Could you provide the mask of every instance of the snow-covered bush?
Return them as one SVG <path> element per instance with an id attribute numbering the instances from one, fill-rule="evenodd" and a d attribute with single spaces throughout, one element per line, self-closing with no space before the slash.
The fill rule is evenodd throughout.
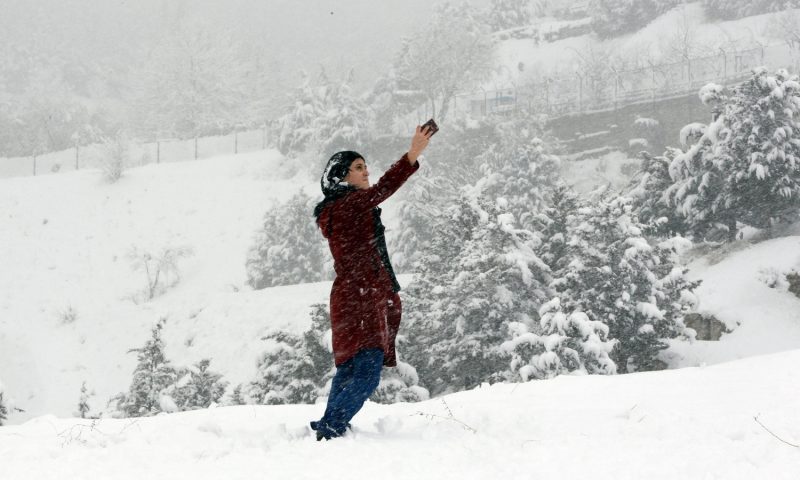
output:
<path id="1" fill-rule="evenodd" d="M 740 223 L 758 228 L 769 228 L 775 223 L 794 219 L 800 207 L 800 122 L 800 85 L 796 76 L 791 76 L 783 69 L 771 75 L 764 67 L 753 71 L 752 77 L 735 88 L 731 94 L 723 99 L 721 113 L 694 145 L 674 157 L 668 170 L 673 182 L 665 194 L 670 203 L 685 219 L 693 235 L 701 239 L 716 230 L 726 232 L 728 240 L 735 240 Z"/>
<path id="2" fill-rule="evenodd" d="M 164 293 L 170 288 L 176 285 L 180 280 L 178 260 L 189 257 L 194 253 L 190 246 L 171 246 L 163 247 L 157 254 L 132 246 L 127 255 L 133 271 L 143 271 L 146 278 L 146 288 L 130 297 L 136 303 L 143 301 L 148 301 Z"/>
<path id="3" fill-rule="evenodd" d="M 284 203 L 277 205 L 266 212 L 260 229 L 256 232 L 254 242 L 248 254 L 246 265 L 248 284 L 256 290 L 274 286 L 315 282 L 331 279 L 332 269 L 328 247 L 324 238 L 319 232 L 312 214 L 315 201 L 301 191 Z"/>
<path id="4" fill-rule="evenodd" d="M 574 311 L 568 314 L 563 312 L 559 298 L 556 297 L 542 305 L 539 309 L 541 333 L 534 333 L 523 323 L 515 323 L 510 326 L 514 337 L 502 345 L 512 355 L 511 366 L 512 371 L 517 372 L 522 381 L 549 378 L 565 373 L 575 372 L 597 374 L 616 374 L 616 366 L 609 356 L 615 344 L 614 340 L 608 340 L 609 329 L 604 323 L 590 320 L 584 312 Z"/>
<path id="5" fill-rule="evenodd" d="M 219 403 L 227 387 L 228 382 L 221 380 L 222 375 L 209 370 L 211 359 L 202 359 L 190 368 L 183 368 L 176 372 L 177 381 L 167 392 L 181 411 L 207 408 L 213 403 Z"/>
<path id="6" fill-rule="evenodd" d="M 396 368 L 383 368 L 380 382 L 377 388 L 370 398 L 371 400 L 379 403 L 388 404 L 402 402 L 417 402 L 429 399 L 429 391 L 419 385 L 419 379 L 416 370 L 409 364 L 398 360 Z"/>

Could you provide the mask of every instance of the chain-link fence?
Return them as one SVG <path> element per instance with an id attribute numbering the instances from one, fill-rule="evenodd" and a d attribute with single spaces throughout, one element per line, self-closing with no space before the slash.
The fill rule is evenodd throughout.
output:
<path id="1" fill-rule="evenodd" d="M 744 50 L 727 51 L 719 48 L 718 54 L 689 58 L 676 62 L 653 64 L 640 68 L 616 71 L 611 65 L 602 71 L 577 73 L 571 76 L 552 77 L 536 83 L 457 95 L 452 104 L 453 110 L 475 116 L 524 110 L 529 112 L 546 114 L 551 117 L 617 109 L 627 105 L 696 94 L 701 87 L 711 82 L 727 85 L 739 83 L 748 78 L 753 68 L 764 64 L 774 68 L 788 68 L 796 72 L 800 58 L 800 44 L 797 49 L 783 43 Z"/>
<path id="2" fill-rule="evenodd" d="M 274 131 L 266 126 L 260 129 L 240 131 L 221 136 L 205 137 L 185 140 L 175 139 L 160 139 L 144 143 L 133 140 L 128 141 L 122 140 L 125 149 L 126 167 L 140 166 L 152 163 L 162 163 L 200 159 L 221 155 L 243 153 L 264 150 L 274 141 Z M 39 175 L 90 168 L 99 168 L 109 155 L 108 148 L 105 144 L 100 143 L 83 146 L 77 146 L 67 150 L 23 157 L 0 158 L 0 177 L 5 177 Z"/>

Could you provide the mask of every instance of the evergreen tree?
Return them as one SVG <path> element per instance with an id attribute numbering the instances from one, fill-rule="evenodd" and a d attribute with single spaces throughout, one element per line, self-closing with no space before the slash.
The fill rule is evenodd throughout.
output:
<path id="1" fill-rule="evenodd" d="M 702 4 L 707 18 L 714 20 L 730 20 L 754 15 L 791 9 L 800 7 L 800 1 L 796 0 L 703 0 Z"/>
<path id="2" fill-rule="evenodd" d="M 613 37 L 638 30 L 645 26 L 662 13 L 678 4 L 680 0 L 592 0 L 589 10 L 593 17 L 593 29 L 601 37 L 606 38 Z"/>
<path id="3" fill-rule="evenodd" d="M 333 152 L 345 149 L 352 149 L 356 145 L 368 144 L 370 139 L 370 129 L 373 122 L 372 111 L 367 103 L 353 94 L 350 86 L 354 81 L 353 70 L 343 82 L 331 81 L 323 70 L 314 83 L 307 77 L 294 94 L 293 104 L 289 111 L 279 119 L 279 129 L 278 148 L 282 153 L 287 154 L 306 151 Z M 325 165 L 319 165 L 320 171 Z"/>
<path id="4" fill-rule="evenodd" d="M 508 366 L 509 355 L 499 347 L 509 337 L 508 324 L 513 321 L 531 324 L 535 321 L 537 304 L 545 297 L 544 285 L 547 280 L 547 266 L 533 253 L 537 240 L 532 233 L 519 227 L 513 216 L 485 197 L 477 189 L 462 196 L 436 230 L 437 235 L 416 268 L 419 278 L 407 291 L 407 319 L 409 343 L 407 359 L 420 373 L 423 384 L 434 394 L 471 388 L 485 382 L 504 380 L 509 377 Z"/>
<path id="5" fill-rule="evenodd" d="M 572 227 L 576 219 L 577 211 L 580 204 L 577 194 L 562 181 L 554 184 L 550 189 L 548 205 L 543 212 L 535 217 L 542 241 L 537 251 L 540 257 L 549 267 L 554 277 L 558 277 L 569 261 L 567 241 Z"/>
<path id="6" fill-rule="evenodd" d="M 213 403 L 218 403 L 224 393 L 228 383 L 221 380 L 222 375 L 208 370 L 210 359 L 202 359 L 191 368 L 181 370 L 177 375 L 178 381 L 169 393 L 181 411 L 207 408 Z"/>
<path id="7" fill-rule="evenodd" d="M 618 341 L 610 357 L 620 370 L 629 372 L 654 369 L 659 367 L 658 353 L 666 347 L 665 339 L 674 338 L 683 333 L 682 315 L 693 307 L 691 291 L 700 283 L 687 281 L 686 270 L 677 265 L 677 239 L 652 246 L 642 237 L 644 226 L 632 215 L 633 209 L 629 198 L 620 197 L 578 208 L 578 218 L 568 240 L 570 261 L 552 285 L 555 289 L 565 310 L 584 313 L 590 321 L 600 322 L 608 326 L 608 338 Z"/>
<path id="8" fill-rule="evenodd" d="M 301 191 L 282 204 L 277 205 L 266 212 L 261 229 L 256 233 L 254 244 L 249 251 L 246 266 L 248 277 L 248 284 L 255 289 L 261 289 L 269 287 L 322 281 L 330 279 L 332 275 L 327 243 L 319 233 L 314 218 L 311 214 L 315 201 Z"/>
<path id="9" fill-rule="evenodd" d="M 78 411 L 80 418 L 86 418 L 86 417 L 90 410 L 90 407 L 88 403 L 88 399 L 91 394 L 89 394 L 86 385 L 85 380 L 82 384 L 80 393 L 81 393 L 78 407 Z"/>
<path id="10" fill-rule="evenodd" d="M 259 404 L 289 404 L 314 403 L 327 379 L 332 376 L 332 357 L 330 347 L 330 322 L 327 307 L 323 304 L 314 304 L 311 311 L 312 323 L 311 328 L 300 336 L 281 331 L 273 332 L 262 339 L 267 341 L 267 348 L 258 361 L 258 371 L 256 380 L 250 383 L 247 395 Z"/>
<path id="11" fill-rule="evenodd" d="M 164 352 L 164 344 L 161 336 L 161 332 L 166 322 L 166 318 L 161 318 L 151 331 L 151 337 L 142 348 L 128 350 L 137 353 L 138 361 L 128 393 L 122 393 L 111 399 L 117 401 L 116 406 L 117 410 L 130 417 L 147 416 L 156 414 L 161 411 L 160 402 L 160 394 L 174 384 L 176 379 L 176 372 L 167 359 Z"/>
<path id="12" fill-rule="evenodd" d="M 532 20 L 532 13 L 530 4 L 530 0 L 492 0 L 489 8 L 489 12 L 487 22 L 493 32 L 518 27 L 529 25 Z"/>
<path id="13" fill-rule="evenodd" d="M 714 228 L 727 231 L 728 240 L 735 239 L 739 222 L 758 228 L 767 228 L 777 221 L 792 218 L 800 205 L 800 125 L 797 120 L 800 107 L 800 84 L 783 69 L 771 76 L 764 68 L 759 68 L 725 100 L 721 115 L 710 125 L 698 142 L 673 159 L 669 172 L 674 184 L 666 190 L 666 197 L 686 219 L 690 232 L 701 238 Z"/>
<path id="14" fill-rule="evenodd" d="M 4 392 L 0 391 L 0 426 L 2 426 L 3 425 L 5 420 L 7 420 L 8 413 L 8 409 L 5 403 L 4 398 Z"/>
<path id="15" fill-rule="evenodd" d="M 243 386 L 242 384 L 238 384 L 233 390 L 227 403 L 229 405 L 244 405 L 247 403 L 243 396 L 242 390 Z"/>
<path id="16" fill-rule="evenodd" d="M 673 182 L 669 174 L 669 167 L 673 159 L 682 152 L 674 148 L 669 148 L 663 156 L 653 156 L 645 152 L 640 152 L 641 164 L 640 169 L 630 182 L 628 195 L 632 200 L 636 216 L 646 227 L 646 233 L 660 237 L 665 238 L 678 234 L 683 235 L 687 234 L 688 228 L 684 220 L 669 203 L 665 195 L 666 191 L 672 186 Z"/>

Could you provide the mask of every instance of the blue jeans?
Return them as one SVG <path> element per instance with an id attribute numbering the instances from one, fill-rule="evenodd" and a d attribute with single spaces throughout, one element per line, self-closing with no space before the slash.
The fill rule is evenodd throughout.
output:
<path id="1" fill-rule="evenodd" d="M 343 435 L 351 420 L 378 386 L 383 363 L 383 349 L 374 348 L 361 350 L 352 358 L 338 366 L 333 379 L 326 409 L 322 418 L 316 422 L 311 421 L 311 428 L 318 432 L 318 437 L 329 439 Z"/>

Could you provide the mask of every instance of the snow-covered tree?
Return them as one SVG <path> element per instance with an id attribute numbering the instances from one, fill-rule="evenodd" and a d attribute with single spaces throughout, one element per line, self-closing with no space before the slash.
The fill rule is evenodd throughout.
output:
<path id="1" fill-rule="evenodd" d="M 494 32 L 507 29 L 529 25 L 532 19 L 531 0 L 492 0 L 489 9 L 488 17 L 486 21 Z"/>
<path id="2" fill-rule="evenodd" d="M 354 81 L 354 75 L 352 69 L 347 78 L 340 82 L 333 81 L 322 71 L 314 83 L 307 76 L 302 85 L 295 91 L 289 111 L 279 119 L 279 130 L 278 147 L 285 155 L 310 150 L 314 152 L 318 151 L 331 154 L 340 150 L 351 150 L 368 143 L 371 137 L 370 131 L 373 121 L 372 111 L 368 104 L 353 92 L 351 86 Z M 324 154 L 320 158 L 328 159 Z"/>
<path id="3" fill-rule="evenodd" d="M 532 232 L 522 229 L 512 215 L 502 209 L 505 202 L 482 196 L 478 188 L 466 192 L 442 219 L 436 230 L 436 236 L 415 269 L 419 278 L 406 291 L 407 300 L 404 307 L 409 341 L 405 359 L 419 371 L 422 384 L 434 394 L 471 388 L 485 382 L 493 382 L 509 378 L 508 364 L 509 354 L 499 346 L 510 337 L 508 325 L 511 321 L 531 324 L 536 321 L 537 306 L 545 296 L 548 268 L 533 252 L 538 240 Z"/>
<path id="4" fill-rule="evenodd" d="M 593 17 L 593 28 L 598 35 L 605 38 L 617 36 L 626 33 L 635 31 L 645 26 L 659 15 L 673 6 L 679 3 L 679 0 L 592 0 L 589 10 Z"/>
<path id="5" fill-rule="evenodd" d="M 4 396 L 4 392 L 0 390 L 0 426 L 2 426 L 7 419 L 8 413 L 8 408 L 5 403 Z"/>
<path id="6" fill-rule="evenodd" d="M 488 29 L 476 15 L 475 10 L 466 3 L 458 5 L 448 2 L 434 6 L 434 12 L 425 28 L 406 39 L 393 63 L 399 88 L 404 91 L 415 92 L 425 101 L 429 103 L 431 115 L 440 123 L 445 121 L 452 100 L 456 92 L 468 90 L 476 86 L 491 74 L 494 58 L 494 46 L 488 34 Z"/>
<path id="7" fill-rule="evenodd" d="M 632 200 L 636 215 L 641 222 L 646 225 L 646 233 L 660 237 L 670 237 L 676 234 L 686 235 L 688 229 L 683 219 L 669 203 L 665 195 L 666 191 L 672 186 L 673 182 L 669 174 L 669 167 L 673 159 L 682 152 L 674 148 L 668 148 L 664 156 L 653 156 L 644 151 L 640 153 L 641 164 L 639 170 L 634 176 L 630 184 L 627 194 Z"/>
<path id="8" fill-rule="evenodd" d="M 539 310 L 541 333 L 536 333 L 523 323 L 514 323 L 510 325 L 513 338 L 503 344 L 503 348 L 512 353 L 511 368 L 523 381 L 550 378 L 564 373 L 579 372 L 593 374 L 616 374 L 616 366 L 609 356 L 615 344 L 614 340 L 608 340 L 609 327 L 602 322 L 590 320 L 584 312 L 575 311 L 568 314 L 563 312 L 559 298 L 555 297 L 541 306 Z"/>
<path id="9" fill-rule="evenodd" d="M 685 218 L 692 234 L 702 239 L 713 229 L 726 231 L 729 241 L 736 237 L 739 223 L 759 228 L 768 228 L 777 221 L 793 217 L 800 206 L 800 127 L 797 119 L 800 112 L 800 85 L 795 76 L 791 76 L 783 69 L 771 75 L 765 68 L 757 68 L 749 80 L 736 87 L 731 95 L 725 99 L 720 115 L 708 127 L 698 142 L 673 159 L 669 172 L 674 184 L 666 190 L 667 198 Z"/>
<path id="10" fill-rule="evenodd" d="M 190 368 L 183 368 L 176 375 L 177 381 L 173 388 L 168 392 L 178 407 L 182 411 L 207 408 L 213 403 L 218 403 L 229 383 L 222 380 L 222 375 L 209 370 L 210 359 L 202 359 Z"/>
<path id="11" fill-rule="evenodd" d="M 311 311 L 312 324 L 309 330 L 300 335 L 279 331 L 271 333 L 262 339 L 268 344 L 258 361 L 258 372 L 255 380 L 251 382 L 247 388 L 247 396 L 259 404 L 289 404 L 314 403 L 325 383 L 333 374 L 333 364 L 330 343 L 330 322 L 326 304 L 314 304 Z"/>
<path id="12" fill-rule="evenodd" d="M 558 276 L 560 271 L 564 269 L 569 261 L 567 241 L 568 242 L 570 231 L 577 217 L 577 210 L 580 205 L 577 194 L 563 182 L 556 182 L 549 190 L 548 197 L 548 205 L 541 214 L 535 215 L 536 228 L 541 238 L 541 243 L 537 250 L 540 257 L 548 266 L 554 276 Z"/>
<path id="13" fill-rule="evenodd" d="M 231 393 L 229 398 L 226 403 L 228 405 L 244 405 L 247 403 L 242 390 L 245 387 L 240 383 L 235 387 Z"/>
<path id="14" fill-rule="evenodd" d="M 121 393 L 110 400 L 116 400 L 116 409 L 126 416 L 133 417 L 153 415 L 162 411 L 160 399 L 163 392 L 170 388 L 176 381 L 176 372 L 166 357 L 161 333 L 166 321 L 164 317 L 151 329 L 151 338 L 147 340 L 143 347 L 129 350 L 128 353 L 136 352 L 138 359 L 131 384 L 127 393 Z"/>
<path id="15" fill-rule="evenodd" d="M 78 414 L 81 418 L 85 418 L 91 409 L 91 408 L 88 402 L 89 400 L 89 396 L 93 395 L 93 392 L 89 393 L 86 386 L 86 382 L 84 381 L 81 386 L 79 402 L 78 407 Z"/>
<path id="16" fill-rule="evenodd" d="M 315 282 L 329 279 L 333 275 L 327 243 L 318 231 L 312 212 L 316 202 L 301 190 L 284 203 L 275 206 L 266 212 L 261 228 L 256 232 L 254 242 L 248 254 L 246 265 L 249 285 L 255 289 L 261 289 L 274 286 Z"/>
<path id="17" fill-rule="evenodd" d="M 702 3 L 706 16 L 710 19 L 717 20 L 728 20 L 766 13 L 791 9 L 800 7 L 800 1 L 796 0 L 703 0 Z"/>
<path id="18" fill-rule="evenodd" d="M 583 312 L 590 321 L 600 322 L 608 326 L 608 338 L 618 341 L 610 356 L 620 371 L 629 372 L 659 368 L 658 353 L 666 347 L 665 339 L 683 335 L 682 315 L 695 306 L 691 292 L 699 283 L 686 280 L 686 269 L 678 265 L 677 250 L 685 240 L 673 239 L 652 247 L 643 236 L 644 227 L 634 216 L 630 198 L 619 197 L 582 206 L 577 212 L 578 217 L 568 240 L 570 262 L 553 284 L 565 312 Z"/>

